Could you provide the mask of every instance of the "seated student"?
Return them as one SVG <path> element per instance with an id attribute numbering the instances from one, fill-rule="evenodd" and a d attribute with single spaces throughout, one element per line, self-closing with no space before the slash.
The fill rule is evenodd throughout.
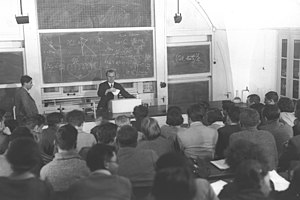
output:
<path id="1" fill-rule="evenodd" d="M 41 179 L 46 180 L 53 186 L 54 191 L 64 191 L 68 189 L 70 185 L 77 181 L 79 179 L 83 177 L 88 176 L 90 172 L 86 165 L 86 163 L 79 155 L 76 150 L 77 132 L 76 128 L 69 124 L 68 124 L 59 128 L 56 134 L 55 143 L 59 153 L 56 153 L 54 159 L 43 167 L 40 172 Z"/>
<path id="2" fill-rule="evenodd" d="M 18 127 L 19 127 L 18 121 L 14 119 L 5 119 L 5 121 L 4 122 L 6 127 L 8 127 L 11 133 Z"/>
<path id="3" fill-rule="evenodd" d="M 260 104 L 260 97 L 256 94 L 251 94 L 247 96 L 247 102 L 248 106 L 250 106 L 254 104 Z"/>
<path id="4" fill-rule="evenodd" d="M 242 139 L 247 140 L 259 145 L 260 146 L 266 151 L 268 155 L 269 163 L 270 170 L 275 169 L 277 168 L 278 160 L 278 154 L 276 144 L 274 137 L 270 132 L 263 130 L 258 130 L 257 127 L 260 122 L 260 117 L 257 111 L 253 109 L 249 108 L 244 108 L 246 109 L 243 109 L 240 115 L 240 122 L 242 129 L 243 130 L 232 134 L 230 137 L 229 141 L 229 145 L 233 144 L 236 141 Z"/>
<path id="5" fill-rule="evenodd" d="M 80 179 L 79 181 L 75 183 L 69 188 L 68 192 L 71 200 L 87 200 L 98 199 L 121 200 L 131 200 L 131 183 L 127 178 L 116 175 L 118 167 L 115 148 L 112 146 L 104 144 L 96 144 L 88 151 L 87 158 L 87 165 L 92 173 L 88 177 Z"/>
<path id="6" fill-rule="evenodd" d="M 7 128 L 5 124 L 5 117 L 4 117 L 6 112 L 7 111 L 5 111 L 1 109 L 0 110 L 0 154 L 3 154 L 6 150 L 8 148 L 9 138 L 10 133 L 11 135 L 10 129 Z"/>
<path id="7" fill-rule="evenodd" d="M 233 107 L 236 105 L 230 100 L 223 100 L 222 103 L 222 108 L 223 118 L 223 122 L 226 123 L 226 119 L 229 108 Z"/>
<path id="8" fill-rule="evenodd" d="M 66 120 L 67 122 L 76 128 L 78 132 L 76 148 L 78 152 L 84 147 L 90 147 L 95 144 L 96 144 L 96 140 L 94 136 L 92 134 L 84 132 L 83 129 L 83 125 L 85 118 L 84 111 L 74 110 L 67 113 Z"/>
<path id="9" fill-rule="evenodd" d="M 136 128 L 138 130 L 136 131 L 141 131 L 141 122 L 144 118 L 148 116 L 148 107 L 141 105 L 137 106 L 135 106 L 133 112 L 134 118 L 135 116 L 135 121 L 131 121 L 132 126 Z"/>
<path id="10" fill-rule="evenodd" d="M 232 134 L 236 132 L 241 131 L 241 127 L 239 122 L 240 108 L 238 107 L 233 106 L 228 109 L 227 114 L 225 126 L 218 129 L 218 140 L 216 146 L 216 158 L 221 159 L 223 159 L 225 155 L 224 154 L 225 150 L 229 145 L 229 138 Z"/>
<path id="11" fill-rule="evenodd" d="M 37 114 L 35 114 L 29 117 L 24 118 L 24 125 L 30 130 L 34 137 L 36 142 L 39 142 L 41 137 L 42 129 L 44 127 L 45 123 L 45 117 L 43 115 Z"/>
<path id="12" fill-rule="evenodd" d="M 141 125 L 141 132 L 144 134 L 145 138 L 138 143 L 137 148 L 140 149 L 150 149 L 156 152 L 158 156 L 160 156 L 166 153 L 174 151 L 174 143 L 161 135 L 161 131 L 157 121 L 155 119 L 146 117 L 142 120 Z"/>
<path id="13" fill-rule="evenodd" d="M 296 119 L 295 115 L 294 114 L 294 104 L 292 100 L 290 98 L 286 97 L 281 97 L 278 102 L 277 104 L 280 110 L 280 120 L 285 123 L 292 127 L 294 126 L 294 122 Z"/>
<path id="14" fill-rule="evenodd" d="M 127 125 L 132 125 L 129 117 L 125 115 L 120 115 L 116 117 L 115 122 L 115 123 L 118 127 L 119 130 L 120 128 L 121 127 Z M 144 134 L 142 132 L 138 131 L 138 142 L 144 138 Z"/>
<path id="15" fill-rule="evenodd" d="M 264 109 L 262 114 L 265 119 L 265 124 L 260 126 L 259 127 L 260 130 L 265 130 L 270 132 L 274 136 L 276 143 L 278 153 L 278 157 L 280 157 L 283 152 L 284 147 L 287 143 L 289 139 L 293 136 L 293 129 L 289 125 L 279 122 L 280 111 L 277 105 L 265 105 Z"/>
<path id="16" fill-rule="evenodd" d="M 27 138 L 18 138 L 11 142 L 7 151 L 6 155 L 7 161 L 11 164 L 12 172 L 8 177 L 0 177 L 0 196 L 2 200 L 12 200 L 10 199 L 19 200 L 50 200 L 53 196 L 52 189 L 50 185 L 36 177 L 31 171 L 39 165 L 41 157 L 40 158 L 39 148 L 37 144 L 33 139 Z"/>
<path id="17" fill-rule="evenodd" d="M 184 156 L 182 154 L 176 153 L 172 152 L 174 153 L 168 153 L 163 155 L 157 160 L 156 165 L 156 172 L 158 172 L 161 170 L 169 168 L 187 168 L 190 172 L 192 169 L 192 162 Z M 207 180 L 200 178 L 194 178 L 194 179 L 196 186 L 196 192 L 195 199 L 208 200 L 216 200 L 218 199 L 215 193 Z"/>
<path id="18" fill-rule="evenodd" d="M 115 140 L 118 126 L 115 124 L 109 122 L 95 127 L 92 130 L 94 136 L 95 136 L 97 143 L 100 143 L 114 146 L 115 144 Z"/>
<path id="19" fill-rule="evenodd" d="M 268 197 L 271 190 L 270 179 L 267 166 L 255 160 L 245 160 L 238 166 L 235 175 L 234 181 L 224 186 L 219 195 L 220 200 L 248 200 L 252 199 L 259 200 L 268 200 L 272 199 Z"/>
<path id="20" fill-rule="evenodd" d="M 277 103 L 279 99 L 278 93 L 274 91 L 270 91 L 266 93 L 265 96 L 264 102 L 267 106 L 267 104 L 271 104 L 272 105 L 277 104 Z"/>
<path id="21" fill-rule="evenodd" d="M 223 117 L 222 112 L 218 109 L 215 108 L 208 110 L 206 113 L 205 117 L 207 124 L 208 127 L 218 130 L 220 128 L 224 126 L 223 119 Z"/>
<path id="22" fill-rule="evenodd" d="M 292 161 L 300 161 L 300 135 L 298 135 L 293 137 L 288 141 L 287 147 L 285 148 L 283 153 L 279 159 L 279 169 L 282 170 L 286 170 L 290 168 L 292 166 L 290 165 Z"/>
<path id="23" fill-rule="evenodd" d="M 119 164 L 118 174 L 125 177 L 129 178 L 131 182 L 133 187 L 152 187 L 152 182 L 154 178 L 155 172 L 155 163 L 158 158 L 157 154 L 153 150 L 145 149 L 136 149 L 137 143 L 137 139 L 138 135 L 137 130 L 133 127 L 128 125 L 124 125 L 126 126 L 121 127 L 117 133 L 117 143 L 119 147 L 118 154 L 117 152 L 117 157 Z"/>
<path id="24" fill-rule="evenodd" d="M 210 160 L 214 158 L 215 150 L 215 146 L 217 142 L 218 136 L 217 130 L 207 127 L 202 122 L 205 114 L 206 108 L 198 104 L 196 104 L 189 107 L 187 111 L 188 119 L 190 127 L 184 130 L 177 133 L 178 139 L 179 144 L 181 149 L 187 157 L 191 157 L 196 159 L 199 157 L 203 159 L 207 159 Z"/>

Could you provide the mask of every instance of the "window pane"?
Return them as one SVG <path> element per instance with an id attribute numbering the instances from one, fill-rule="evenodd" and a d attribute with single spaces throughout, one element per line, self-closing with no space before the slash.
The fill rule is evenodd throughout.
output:
<path id="1" fill-rule="evenodd" d="M 293 98 L 298 99 L 299 95 L 299 81 L 294 80 L 293 83 Z"/>
<path id="2" fill-rule="evenodd" d="M 287 39 L 283 39 L 282 42 L 282 55 L 280 56 L 284 57 L 287 57 Z"/>
<path id="3" fill-rule="evenodd" d="M 286 79 L 285 78 L 281 78 L 281 88 L 280 93 L 282 96 L 286 96 Z"/>
<path id="4" fill-rule="evenodd" d="M 281 76 L 286 77 L 287 63 L 287 59 L 281 59 Z"/>
<path id="5" fill-rule="evenodd" d="M 298 79 L 299 79 L 299 61 L 298 60 L 294 60 L 294 61 L 293 65 L 294 63 L 293 68 L 293 78 Z"/>
<path id="6" fill-rule="evenodd" d="M 300 40 L 295 40 L 294 43 L 294 58 L 300 58 Z"/>

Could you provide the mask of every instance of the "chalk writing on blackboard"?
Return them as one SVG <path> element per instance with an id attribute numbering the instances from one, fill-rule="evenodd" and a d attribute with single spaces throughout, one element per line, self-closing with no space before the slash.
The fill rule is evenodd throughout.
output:
<path id="1" fill-rule="evenodd" d="M 122 32 L 99 32 L 53 33 L 42 33 L 40 36 L 42 63 L 43 79 L 45 83 L 52 83 L 71 82 L 84 81 L 101 80 L 105 79 L 105 71 L 110 68 L 116 69 L 118 79 L 128 79 L 154 77 L 153 54 L 153 38 L 152 31 L 124 31 Z"/>

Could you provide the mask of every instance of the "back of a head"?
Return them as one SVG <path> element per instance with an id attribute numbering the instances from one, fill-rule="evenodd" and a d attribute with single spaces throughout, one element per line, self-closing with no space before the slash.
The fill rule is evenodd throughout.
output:
<path id="1" fill-rule="evenodd" d="M 231 122 L 236 123 L 238 123 L 240 120 L 240 108 L 235 106 L 231 106 L 228 110 L 228 112 L 227 112 L 229 119 L 230 117 Z"/>
<path id="2" fill-rule="evenodd" d="M 16 139 L 24 137 L 27 138 L 34 139 L 34 137 L 30 131 L 27 127 L 24 127 L 20 126 L 22 127 L 18 127 L 14 130 L 9 138 L 10 142 L 11 142 Z"/>
<path id="3" fill-rule="evenodd" d="M 96 138 L 98 143 L 109 144 L 113 142 L 114 142 L 116 136 L 117 130 L 117 125 L 109 122 L 97 126 L 92 129 L 92 133 Z"/>
<path id="4" fill-rule="evenodd" d="M 14 140 L 10 143 L 10 144 L 6 154 L 6 157 L 12 168 L 14 172 L 18 173 L 22 173 L 27 172 L 33 169 L 39 165 L 41 161 L 41 157 L 38 145 L 33 139 L 27 138 L 19 138 Z"/>
<path id="5" fill-rule="evenodd" d="M 95 144 L 95 145 L 91 147 L 87 154 L 87 160 L 86 158 L 87 164 L 87 165 L 91 171 L 93 171 L 101 169 L 106 169 L 105 162 L 109 162 L 113 156 L 115 151 L 116 151 L 114 146 L 112 146 L 104 144 Z"/>
<path id="6" fill-rule="evenodd" d="M 20 81 L 21 85 L 25 85 L 23 84 L 28 83 L 33 79 L 31 77 L 27 75 L 23 75 L 22 77 L 21 75 Z"/>
<path id="7" fill-rule="evenodd" d="M 219 121 L 223 121 L 223 116 L 220 110 L 215 108 L 213 109 L 212 109 L 206 112 L 206 119 L 208 124 L 210 125 L 215 122 Z"/>
<path id="8" fill-rule="evenodd" d="M 188 168 L 190 169 L 192 168 L 192 164 L 190 160 L 188 158 L 181 154 L 176 152 L 171 152 L 169 153 L 163 154 L 163 155 L 159 157 L 156 163 L 156 171 L 158 171 L 162 169 L 176 167 Z"/>
<path id="9" fill-rule="evenodd" d="M 227 113 L 229 108 L 235 106 L 235 104 L 230 100 L 223 100 L 222 103 L 222 108 L 223 112 Z"/>
<path id="10" fill-rule="evenodd" d="M 57 132 L 56 131 L 55 143 L 60 149 L 65 150 L 71 150 L 76 148 L 77 137 L 78 133 L 77 129 L 73 126 L 69 124 L 68 124 L 59 128 Z"/>
<path id="11" fill-rule="evenodd" d="M 117 133 L 117 140 L 118 144 L 122 147 L 136 147 L 137 143 L 138 134 L 137 130 L 133 127 L 129 125 L 125 125 L 120 128 Z"/>
<path id="12" fill-rule="evenodd" d="M 119 127 L 126 125 L 130 125 L 131 124 L 130 122 L 130 118 L 128 116 L 124 115 L 121 115 L 117 116 L 115 120 L 115 124 Z"/>
<path id="13" fill-rule="evenodd" d="M 138 120 L 140 120 L 148 116 L 148 108 L 146 106 L 140 105 L 139 106 L 135 106 L 133 112 L 134 117 Z"/>
<path id="14" fill-rule="evenodd" d="M 6 127 L 8 127 L 12 133 L 17 127 L 19 127 L 18 121 L 15 119 L 7 119 L 9 120 L 5 120 L 5 122 L 4 122 Z"/>
<path id="15" fill-rule="evenodd" d="M 145 136 L 148 140 L 152 140 L 155 139 L 160 136 L 161 132 L 160 126 L 156 120 L 152 118 L 146 117 L 141 122 L 141 131 Z"/>
<path id="16" fill-rule="evenodd" d="M 41 127 L 45 124 L 45 120 L 46 121 L 44 116 L 39 114 L 36 114 L 25 118 L 25 126 L 32 131 L 33 131 L 35 127 Z"/>
<path id="17" fill-rule="evenodd" d="M 48 114 L 46 118 L 46 119 L 48 126 L 55 126 L 63 122 L 63 118 L 64 118 L 63 114 L 62 114 L 58 112 L 55 112 Z"/>
<path id="18" fill-rule="evenodd" d="M 255 110 L 250 108 L 246 108 L 242 109 L 242 110 L 240 114 L 240 124 L 245 127 L 247 128 L 248 127 L 256 127 L 260 122 L 260 117 L 259 113 Z"/>
<path id="19" fill-rule="evenodd" d="M 67 114 L 66 119 L 67 123 L 68 123 L 74 126 L 75 127 L 80 127 L 83 123 L 85 120 L 85 116 L 83 111 L 77 110 L 73 110 L 68 113 Z"/>
<path id="20" fill-rule="evenodd" d="M 170 125 L 171 126 L 177 126 L 182 124 L 183 122 L 182 112 L 180 108 L 176 106 L 172 106 L 168 108 L 166 119 L 166 124 Z"/>
<path id="21" fill-rule="evenodd" d="M 2 109 L 0 109 L 0 122 L 4 120 L 4 117 L 6 113 L 6 111 Z"/>
<path id="22" fill-rule="evenodd" d="M 290 113 L 294 112 L 294 104 L 292 100 L 290 98 L 286 97 L 281 97 L 278 102 L 277 104 L 280 110 L 280 112 L 288 112 Z"/>
<path id="23" fill-rule="evenodd" d="M 193 104 L 195 105 L 192 105 L 188 108 L 187 113 L 187 114 L 191 121 L 195 122 L 198 121 L 202 121 L 204 116 L 205 116 L 206 108 L 201 105 L 197 104 Z"/>
<path id="24" fill-rule="evenodd" d="M 280 115 L 280 111 L 277 105 L 265 105 L 263 109 L 262 114 L 267 120 L 275 120 L 279 119 Z"/>
<path id="25" fill-rule="evenodd" d="M 256 94 L 250 94 L 252 95 L 248 95 L 247 99 L 250 104 L 256 104 L 260 103 L 260 97 Z"/>
<path id="26" fill-rule="evenodd" d="M 265 96 L 265 104 L 276 104 L 278 101 L 279 97 L 277 92 L 273 91 L 270 91 L 266 93 Z"/>
<path id="27" fill-rule="evenodd" d="M 155 176 L 154 183 L 153 181 L 152 193 L 156 200 L 193 200 L 196 194 L 196 187 L 194 178 L 192 173 L 186 168 L 174 167 L 176 168 L 166 168 L 158 171 Z"/>

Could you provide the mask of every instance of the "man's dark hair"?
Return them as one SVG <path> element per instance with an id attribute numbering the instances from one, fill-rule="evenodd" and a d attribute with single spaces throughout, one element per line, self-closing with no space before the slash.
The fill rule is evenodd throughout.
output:
<path id="1" fill-rule="evenodd" d="M 0 122 L 3 120 L 6 113 L 6 111 L 2 109 L 0 109 Z"/>
<path id="2" fill-rule="evenodd" d="M 260 97 L 256 94 L 250 94 L 252 95 L 248 95 L 247 100 L 248 98 L 250 103 L 254 103 L 255 104 L 260 103 Z"/>
<path id="3" fill-rule="evenodd" d="M 166 124 L 170 125 L 171 126 L 177 126 L 182 124 L 183 122 L 182 112 L 180 108 L 176 106 L 172 106 L 168 108 L 166 119 Z"/>
<path id="4" fill-rule="evenodd" d="M 138 134 L 137 130 L 133 127 L 129 125 L 121 126 L 117 133 L 117 141 L 121 147 L 136 147 L 137 143 Z"/>
<path id="5" fill-rule="evenodd" d="M 205 115 L 205 111 L 206 111 L 205 107 L 199 104 L 193 104 L 195 105 L 191 105 L 187 110 L 187 114 L 188 116 L 193 122 L 200 121 L 202 122 L 203 118 Z"/>
<path id="6" fill-rule="evenodd" d="M 135 106 L 133 112 L 134 117 L 138 120 L 139 118 L 140 120 L 148 116 L 148 109 L 147 107 L 142 105 L 137 105 L 139 106 Z"/>
<path id="7" fill-rule="evenodd" d="M 208 125 L 210 125 L 217 121 L 223 121 L 223 116 L 220 110 L 216 108 L 212 109 L 211 109 L 206 112 L 206 118 Z"/>
<path id="8" fill-rule="evenodd" d="M 57 112 L 53 112 L 53 113 L 48 114 L 46 118 L 46 119 L 48 126 L 55 126 L 63 121 L 64 117 L 62 113 Z"/>
<path id="9" fill-rule="evenodd" d="M 262 111 L 262 115 L 268 120 L 275 120 L 279 119 L 280 115 L 280 111 L 277 105 L 265 105 Z"/>
<path id="10" fill-rule="evenodd" d="M 28 83 L 33 79 L 31 77 L 27 75 L 23 75 L 22 77 L 21 75 L 20 82 L 22 86 L 26 83 Z"/>
<path id="11" fill-rule="evenodd" d="M 105 164 L 105 162 L 109 162 L 113 156 L 116 151 L 115 147 L 110 145 L 102 144 L 94 144 L 96 145 L 92 146 L 90 150 L 88 151 L 86 161 L 87 161 L 87 165 L 92 172 L 99 169 L 106 169 Z"/>
<path id="12" fill-rule="evenodd" d="M 74 127 L 76 126 L 80 127 L 84 122 L 85 120 L 85 116 L 83 111 L 77 110 L 73 110 L 69 112 L 68 111 L 66 118 L 67 123 L 68 123 L 74 126 Z"/>
<path id="13" fill-rule="evenodd" d="M 34 139 L 34 137 L 30 130 L 26 127 L 24 127 L 20 126 L 22 127 L 17 127 L 12 133 L 9 138 L 10 142 L 11 142 L 16 139 L 19 138 L 25 137 L 26 138 Z"/>
<path id="14" fill-rule="evenodd" d="M 250 108 L 246 108 L 242 109 L 242 110 L 240 114 L 240 124 L 245 127 L 252 127 L 257 126 L 260 122 L 260 117 L 259 113 L 255 110 Z"/>
<path id="15" fill-rule="evenodd" d="M 156 163 L 156 171 L 158 171 L 162 169 L 173 167 L 180 167 L 192 169 L 192 164 L 191 160 L 190 160 L 185 156 L 179 153 L 175 152 L 171 152 L 169 153 L 163 154 L 163 155 L 159 157 Z"/>
<path id="16" fill-rule="evenodd" d="M 116 70 L 112 69 L 110 69 L 106 71 L 106 75 L 107 77 L 108 73 L 115 73 L 116 76 Z"/>
<path id="17" fill-rule="evenodd" d="M 96 126 L 91 130 L 91 132 L 95 137 L 96 138 L 98 143 L 108 144 L 112 142 L 114 142 L 115 139 L 118 126 L 116 124 L 110 123 L 104 123 L 104 124 Z"/>
<path id="18" fill-rule="evenodd" d="M 4 122 L 6 127 L 8 127 L 12 133 L 18 126 L 19 128 L 19 124 L 17 120 L 15 119 L 7 119 L 8 120 L 4 120 L 6 121 Z"/>
<path id="19" fill-rule="evenodd" d="M 265 94 L 265 99 L 269 100 L 273 100 L 276 104 L 278 101 L 279 97 L 277 92 L 273 91 L 270 91 Z"/>
<path id="20" fill-rule="evenodd" d="M 35 126 L 38 126 L 39 127 L 45 124 L 45 120 L 46 121 L 44 116 L 40 114 L 34 114 L 34 115 L 27 117 L 23 120 L 25 120 L 25 126 L 31 130 L 33 130 Z"/>
<path id="21" fill-rule="evenodd" d="M 23 173 L 31 170 L 38 166 L 41 162 L 41 157 L 38 145 L 33 139 L 27 138 L 20 138 L 16 139 L 11 142 L 7 151 L 6 157 L 12 168 L 14 172 L 21 173 Z"/>
<path id="22" fill-rule="evenodd" d="M 55 140 L 56 144 L 60 149 L 65 150 L 70 150 L 76 148 L 77 138 L 78 133 L 77 129 L 73 126 L 69 124 L 68 124 L 59 128 L 57 132 L 56 131 L 56 136 Z"/>
<path id="23" fill-rule="evenodd" d="M 236 106 L 231 106 L 228 110 L 227 115 L 233 123 L 238 123 L 240 120 L 239 115 L 240 117 L 240 108 Z"/>
<path id="24" fill-rule="evenodd" d="M 281 97 L 278 102 L 277 104 L 280 110 L 280 112 L 294 112 L 294 104 L 292 100 L 290 98 L 286 97 Z"/>

